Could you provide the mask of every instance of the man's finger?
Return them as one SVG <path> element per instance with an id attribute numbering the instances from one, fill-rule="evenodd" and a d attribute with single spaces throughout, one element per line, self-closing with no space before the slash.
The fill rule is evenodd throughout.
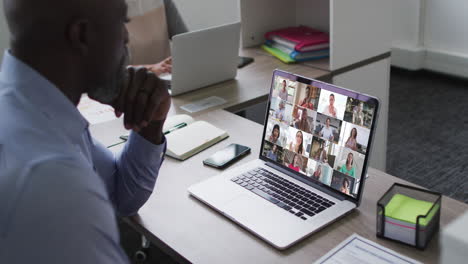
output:
<path id="1" fill-rule="evenodd" d="M 136 104 L 135 104 L 138 91 L 141 89 L 146 79 L 147 69 L 143 67 L 135 68 L 135 71 L 127 92 L 125 100 L 125 108 L 124 110 L 125 116 L 124 120 L 126 128 L 129 128 L 136 125 L 135 120 L 133 120 L 134 114 L 133 114 Z"/>
<path id="2" fill-rule="evenodd" d="M 157 105 L 157 102 L 153 102 L 149 100 L 155 92 L 155 87 L 157 84 L 155 80 L 156 76 L 152 73 L 147 73 L 147 76 L 145 82 L 138 92 L 136 102 L 133 113 L 134 124 L 140 127 L 144 126 L 143 122 L 145 121 L 147 122 L 150 120 L 145 120 L 144 114 L 148 111 L 153 112 Z"/>
<path id="3" fill-rule="evenodd" d="M 152 95 L 147 104 L 153 104 L 155 107 L 147 107 L 144 114 L 144 120 L 149 123 L 156 120 L 164 120 L 170 107 L 170 96 L 167 89 L 165 82 L 154 76 L 155 80 L 155 90 Z"/>
<path id="4" fill-rule="evenodd" d="M 172 73 L 172 65 L 166 65 L 166 68 L 165 68 L 168 73 Z"/>
<path id="5" fill-rule="evenodd" d="M 112 106 L 115 110 L 118 117 L 120 117 L 124 110 L 125 104 L 125 97 L 127 93 L 127 89 L 129 88 L 129 84 L 131 79 L 133 75 L 134 69 L 130 67 L 126 69 L 128 71 L 124 74 L 127 75 L 123 77 L 121 91 L 120 89 L 119 95 L 112 104 Z"/>
<path id="6" fill-rule="evenodd" d="M 157 89 L 151 96 L 148 101 L 148 106 L 145 110 L 143 117 L 144 122 L 149 123 L 152 121 L 153 121 L 153 116 L 159 106 L 160 102 L 160 93 Z"/>

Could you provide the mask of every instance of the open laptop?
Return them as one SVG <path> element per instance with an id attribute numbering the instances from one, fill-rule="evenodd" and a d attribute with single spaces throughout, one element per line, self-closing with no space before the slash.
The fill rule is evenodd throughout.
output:
<path id="1" fill-rule="evenodd" d="M 159 77 L 169 82 L 169 92 L 173 96 L 188 92 L 203 87 L 231 79 L 235 78 L 237 71 L 238 57 L 240 38 L 240 22 L 214 27 L 175 35 L 172 39 L 171 51 L 172 57 L 172 74 L 164 74 Z"/>
<path id="2" fill-rule="evenodd" d="M 189 193 L 277 248 L 284 249 L 331 223 L 359 206 L 363 193 L 367 164 L 369 160 L 372 140 L 375 129 L 379 107 L 379 100 L 371 96 L 282 71 L 275 70 L 273 76 L 263 134 L 259 158 L 189 187 Z"/>

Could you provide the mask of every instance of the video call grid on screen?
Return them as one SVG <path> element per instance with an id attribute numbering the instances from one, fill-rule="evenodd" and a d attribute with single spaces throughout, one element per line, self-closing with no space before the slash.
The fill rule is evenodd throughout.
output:
<path id="1" fill-rule="evenodd" d="M 286 76 L 276 74 L 273 78 L 273 87 L 268 114 L 262 156 L 323 184 L 352 197 L 356 198 L 359 191 L 359 183 L 362 176 L 375 109 L 375 105 L 367 102 L 368 97 L 345 90 L 338 92 L 331 91 L 334 86 L 314 81 L 309 84 L 290 79 Z"/>

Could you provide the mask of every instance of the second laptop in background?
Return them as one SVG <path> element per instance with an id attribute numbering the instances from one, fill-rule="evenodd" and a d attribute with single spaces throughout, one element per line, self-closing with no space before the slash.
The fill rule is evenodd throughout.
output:
<path id="1" fill-rule="evenodd" d="M 172 38 L 171 52 L 172 56 L 172 74 L 159 76 L 165 80 L 170 81 L 169 91 L 172 96 L 184 93 L 213 84 L 235 78 L 237 72 L 238 56 L 240 41 L 240 22 L 184 33 L 177 35 Z"/>

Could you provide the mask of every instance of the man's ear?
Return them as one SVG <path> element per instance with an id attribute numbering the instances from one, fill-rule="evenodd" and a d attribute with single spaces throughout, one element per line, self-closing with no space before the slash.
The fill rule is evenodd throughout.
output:
<path id="1" fill-rule="evenodd" d="M 82 19 L 73 21 L 67 28 L 66 36 L 72 48 L 83 55 L 85 55 L 89 53 L 90 38 L 89 21 L 85 19 Z"/>

